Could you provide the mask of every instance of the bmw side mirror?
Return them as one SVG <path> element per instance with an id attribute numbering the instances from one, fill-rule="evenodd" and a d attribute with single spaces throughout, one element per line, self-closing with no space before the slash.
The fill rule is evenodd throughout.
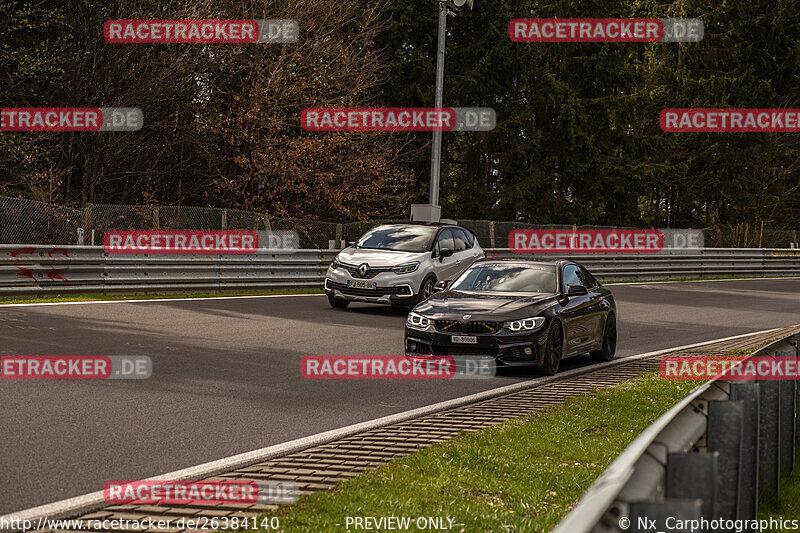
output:
<path id="1" fill-rule="evenodd" d="M 588 290 L 585 286 L 581 285 L 573 284 L 567 284 L 567 296 L 579 296 L 588 294 Z"/>
<path id="2" fill-rule="evenodd" d="M 447 289 L 448 286 L 450 282 L 449 280 L 442 280 L 444 281 L 439 281 L 435 284 L 433 288 L 433 292 L 441 292 Z"/>

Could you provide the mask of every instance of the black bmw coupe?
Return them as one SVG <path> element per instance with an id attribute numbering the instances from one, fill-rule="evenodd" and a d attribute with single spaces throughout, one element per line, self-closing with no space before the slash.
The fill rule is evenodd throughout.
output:
<path id="1" fill-rule="evenodd" d="M 614 357 L 617 340 L 614 296 L 582 266 L 571 261 L 537 261 L 517 259 L 484 259 L 475 263 L 455 280 L 438 282 L 432 295 L 413 309 L 408 316 L 405 332 L 405 349 L 407 358 L 424 359 L 437 356 L 493 356 L 499 365 L 518 366 L 539 366 L 546 375 L 555 375 L 562 359 L 576 355 L 589 354 L 598 361 L 609 361 Z"/>

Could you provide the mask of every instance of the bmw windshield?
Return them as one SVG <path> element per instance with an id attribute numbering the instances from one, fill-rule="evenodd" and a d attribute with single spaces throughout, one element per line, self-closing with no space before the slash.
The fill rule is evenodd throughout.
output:
<path id="1" fill-rule="evenodd" d="M 436 228 L 423 226 L 383 226 L 375 229 L 364 235 L 358 242 L 356 247 L 366 249 L 388 250 L 410 252 L 424 252 L 428 250 Z"/>
<path id="2" fill-rule="evenodd" d="M 451 290 L 478 292 L 516 293 L 557 293 L 557 279 L 556 268 L 551 266 L 507 263 L 496 263 L 494 264 L 482 264 L 469 269 L 462 274 L 451 286 Z"/>

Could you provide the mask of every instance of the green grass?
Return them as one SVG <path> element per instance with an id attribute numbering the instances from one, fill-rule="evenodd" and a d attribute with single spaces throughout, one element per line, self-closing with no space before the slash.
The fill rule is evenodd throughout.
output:
<path id="1" fill-rule="evenodd" d="M 791 475 L 781 480 L 780 489 L 780 493 L 778 497 L 772 497 L 762 498 L 759 504 L 759 519 L 768 520 L 771 518 L 789 520 L 800 520 L 800 449 L 796 450 L 795 469 Z"/>
<path id="2" fill-rule="evenodd" d="M 668 283 L 694 281 L 717 281 L 721 280 L 754 279 L 780 279 L 793 278 L 798 276 L 753 276 L 749 277 L 731 276 L 723 276 L 719 277 L 699 277 L 689 278 L 667 279 L 641 280 L 631 280 L 609 281 L 602 282 L 603 285 L 620 284 L 645 283 Z"/>
<path id="3" fill-rule="evenodd" d="M 282 507 L 273 514 L 280 517 L 281 529 L 287 531 L 344 531 L 345 517 L 390 516 L 418 518 L 422 516 L 455 517 L 455 524 L 465 524 L 451 531 L 549 531 L 571 508 L 597 477 L 636 436 L 696 386 L 698 382 L 666 382 L 655 372 L 632 381 L 563 402 L 529 417 L 505 423 L 476 433 L 466 434 L 395 460 L 338 485 L 335 489 L 302 496 L 295 505 Z"/>
<path id="4" fill-rule="evenodd" d="M 53 297 L 0 298 L 0 304 L 29 303 L 77 302 L 90 301 L 111 301 L 133 299 L 141 300 L 154 299 L 212 298 L 220 297 L 243 296 L 278 295 L 313 294 L 323 294 L 322 290 L 310 290 L 274 291 L 249 291 L 202 293 L 175 293 L 156 295 L 151 294 L 143 295 L 135 294 L 113 295 L 92 294 L 86 295 L 72 295 Z"/>

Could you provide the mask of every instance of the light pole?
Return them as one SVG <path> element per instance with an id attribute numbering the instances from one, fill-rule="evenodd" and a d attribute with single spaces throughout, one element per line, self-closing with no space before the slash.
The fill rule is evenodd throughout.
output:
<path id="1" fill-rule="evenodd" d="M 457 10 L 465 5 L 472 9 L 474 0 L 438 0 L 439 6 L 438 19 L 437 59 L 435 97 L 435 108 L 441 108 L 443 104 L 443 91 L 446 26 L 446 18 L 450 8 Z M 433 131 L 430 191 L 430 204 L 436 206 L 439 202 L 439 193 L 442 141 L 442 130 Z"/>
<path id="2" fill-rule="evenodd" d="M 430 204 L 412 204 L 410 219 L 416 221 L 436 222 L 440 221 L 439 193 L 442 141 L 442 131 L 433 131 L 431 166 L 430 189 Z M 435 108 L 441 108 L 443 104 L 443 92 L 446 26 L 446 19 L 448 14 L 455 15 L 458 10 L 465 5 L 472 9 L 474 0 L 437 0 L 438 4 L 437 64 L 436 69 L 435 100 Z"/>

